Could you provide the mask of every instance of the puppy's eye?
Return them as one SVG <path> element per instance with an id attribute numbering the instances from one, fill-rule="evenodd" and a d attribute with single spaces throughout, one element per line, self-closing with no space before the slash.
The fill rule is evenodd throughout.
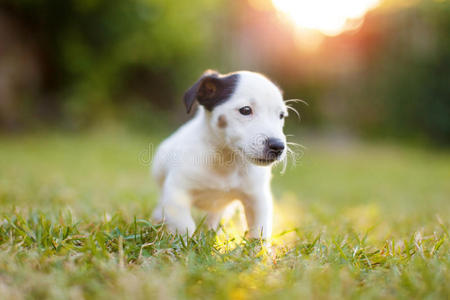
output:
<path id="1" fill-rule="evenodd" d="M 281 112 L 279 116 L 280 119 L 283 119 L 285 116 L 284 112 Z"/>
<path id="2" fill-rule="evenodd" d="M 242 115 L 248 115 L 252 114 L 252 111 L 251 107 L 247 106 L 243 106 L 245 107 L 240 108 L 239 111 Z"/>

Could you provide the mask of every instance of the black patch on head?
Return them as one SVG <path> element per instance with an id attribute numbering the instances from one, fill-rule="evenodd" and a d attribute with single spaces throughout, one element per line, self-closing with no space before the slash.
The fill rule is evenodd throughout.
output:
<path id="1" fill-rule="evenodd" d="M 184 96 L 184 100 L 187 112 L 189 114 L 196 99 L 199 104 L 204 106 L 208 111 L 212 111 L 213 108 L 229 99 L 235 90 L 240 76 L 237 74 L 222 75 L 215 71 L 207 70 L 202 76 L 191 88 L 187 90 Z"/>

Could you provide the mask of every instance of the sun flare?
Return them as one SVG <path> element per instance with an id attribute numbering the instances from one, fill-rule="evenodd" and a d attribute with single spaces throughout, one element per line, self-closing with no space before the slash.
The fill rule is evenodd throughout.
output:
<path id="1" fill-rule="evenodd" d="M 355 29 L 359 27 L 364 16 L 367 11 L 373 8 L 378 4 L 380 0 L 343 0 L 339 1 L 335 0 L 271 0 L 276 9 L 285 15 L 299 28 L 306 29 L 317 30 L 326 35 L 332 36 L 337 35 L 347 30 Z"/>

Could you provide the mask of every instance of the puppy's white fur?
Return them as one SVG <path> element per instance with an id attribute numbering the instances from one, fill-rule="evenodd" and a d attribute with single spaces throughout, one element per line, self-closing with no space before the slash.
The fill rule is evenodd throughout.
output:
<path id="1" fill-rule="evenodd" d="M 160 145 L 153 162 L 153 174 L 162 191 L 159 202 L 153 214 L 153 219 L 158 222 L 164 222 L 169 230 L 173 232 L 193 234 L 196 226 L 191 215 L 191 207 L 194 206 L 207 212 L 206 222 L 210 228 L 216 228 L 227 205 L 237 199 L 241 201 L 244 207 L 250 237 L 269 239 L 271 235 L 273 206 L 270 184 L 272 162 L 259 161 L 265 154 L 267 138 L 276 138 L 286 144 L 286 138 L 283 132 L 284 119 L 282 115 L 287 116 L 287 110 L 280 91 L 271 81 L 261 74 L 247 71 L 232 73 L 237 74 L 239 79 L 230 97 L 210 110 L 200 105 L 194 118 L 186 123 Z M 239 110 L 246 106 L 252 107 L 252 115 L 242 115 Z M 286 154 L 284 150 L 277 160 L 282 160 Z"/>

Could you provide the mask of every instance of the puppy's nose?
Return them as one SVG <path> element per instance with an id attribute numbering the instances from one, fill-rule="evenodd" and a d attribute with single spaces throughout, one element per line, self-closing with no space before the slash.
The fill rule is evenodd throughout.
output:
<path id="1" fill-rule="evenodd" d="M 280 156 L 282 153 L 285 147 L 285 145 L 283 141 L 277 138 L 268 138 L 267 143 L 268 149 L 269 147 L 269 152 L 273 154 L 273 155 Z"/>

